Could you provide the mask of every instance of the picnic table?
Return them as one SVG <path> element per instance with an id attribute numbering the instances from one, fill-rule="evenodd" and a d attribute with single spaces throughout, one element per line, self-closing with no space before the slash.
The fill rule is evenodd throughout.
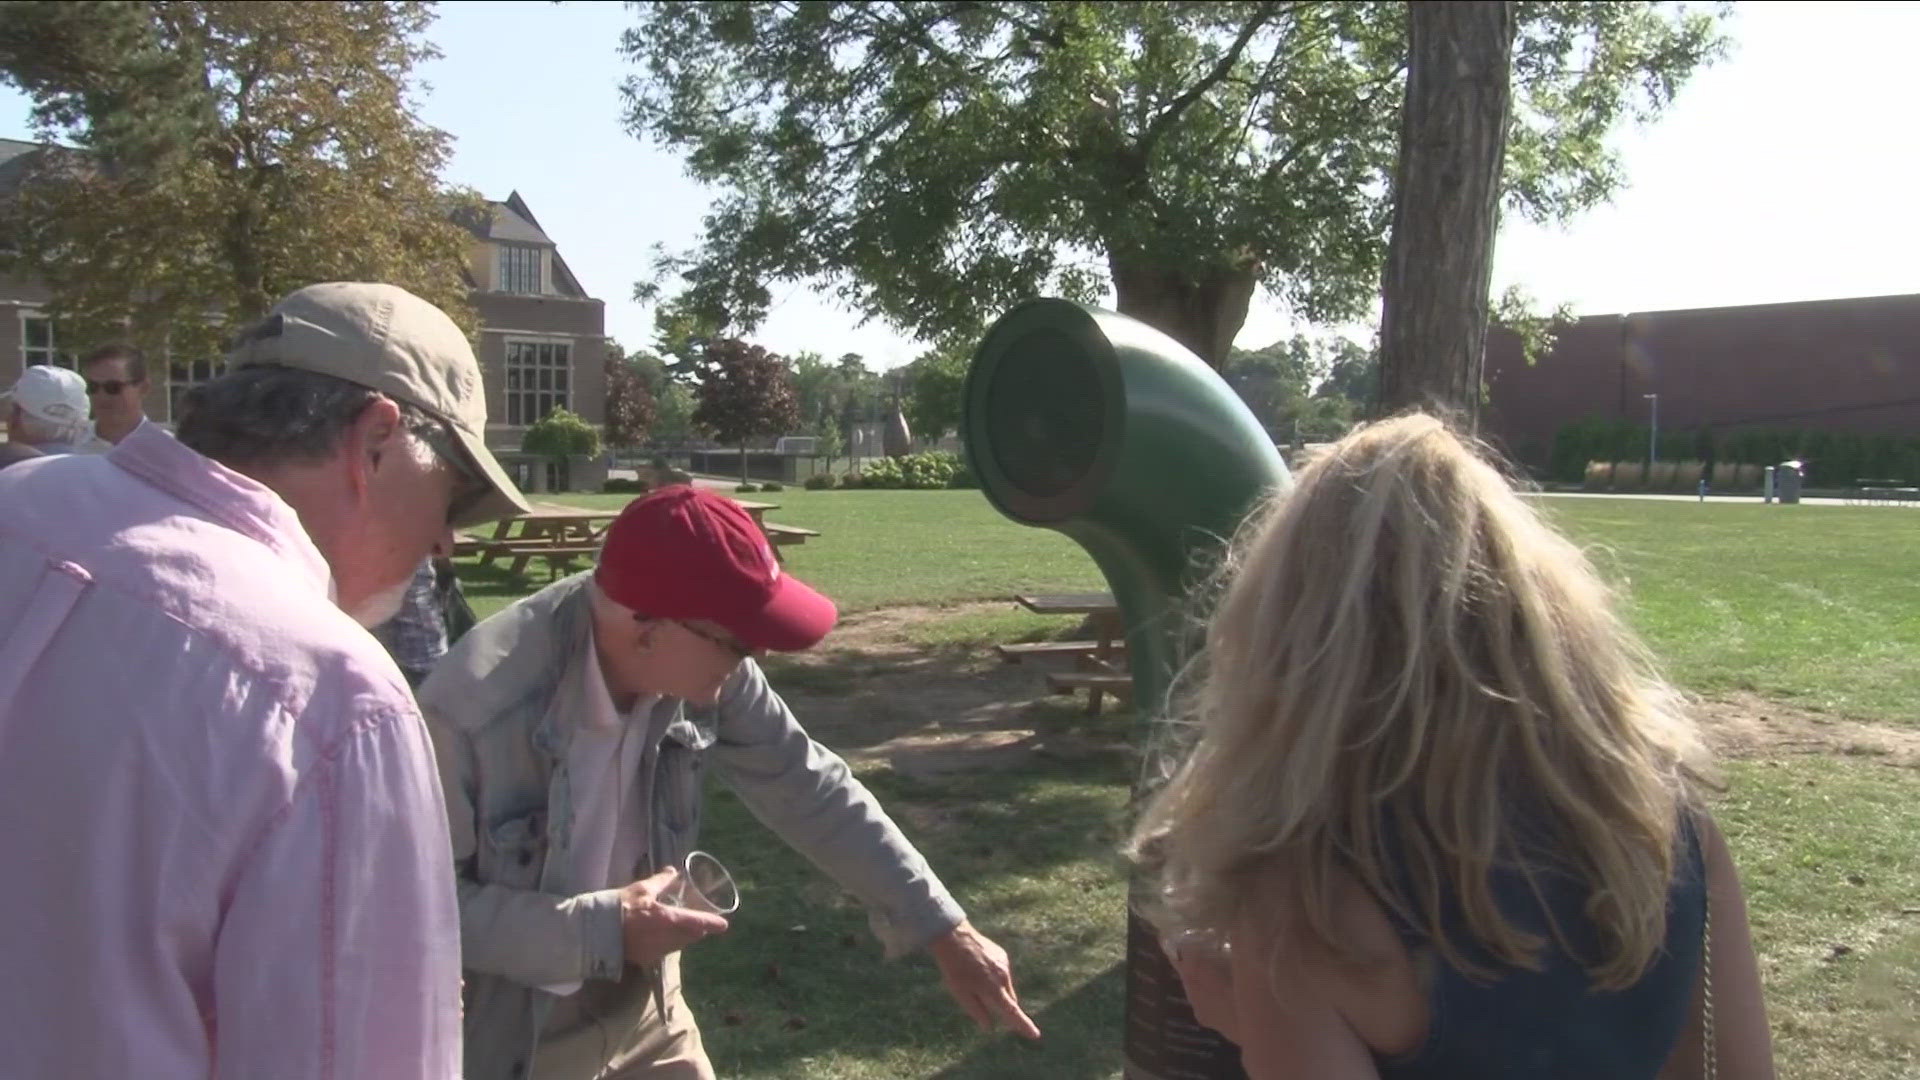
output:
<path id="1" fill-rule="evenodd" d="M 552 576 L 574 559 L 596 553 L 606 528 L 618 514 L 619 510 L 599 510 L 542 502 L 530 503 L 532 513 L 495 522 L 491 536 L 483 538 L 470 537 L 470 550 L 477 551 L 481 565 L 490 565 L 497 559 L 511 559 L 510 572 L 518 576 L 534 558 L 545 558 Z"/>
<path id="2" fill-rule="evenodd" d="M 521 576 L 532 559 L 544 559 L 548 563 L 550 578 L 578 558 L 591 556 L 597 552 L 606 530 L 619 513 L 620 509 L 593 509 L 548 502 L 530 503 L 532 513 L 495 522 L 490 537 L 464 536 L 456 542 L 455 555 L 478 553 L 480 565 L 490 565 L 497 559 L 510 559 L 509 572 Z M 764 514 L 779 509 L 779 504 L 735 499 L 763 529 L 778 558 L 781 547 L 820 535 L 814 530 L 768 523 Z"/>
<path id="3" fill-rule="evenodd" d="M 767 537 L 777 560 L 785 562 L 781 549 L 788 545 L 805 543 L 807 539 L 821 535 L 817 531 L 800 527 L 768 522 L 764 518 L 767 511 L 780 509 L 779 504 L 736 499 L 736 503 L 748 511 Z"/>
<path id="4" fill-rule="evenodd" d="M 1001 658 L 1013 664 L 1032 657 L 1060 657 L 1072 660 L 1076 670 L 1047 673 L 1047 683 L 1052 691 L 1070 693 L 1083 688 L 1089 692 L 1088 712 L 1098 714 L 1105 694 L 1123 697 L 1131 693 L 1131 677 L 1125 666 L 1124 622 L 1119 607 L 1110 593 L 1086 593 L 1082 594 L 1018 595 L 1014 599 L 1021 607 L 1039 614 L 1084 616 L 1088 639 L 1081 640 L 1002 644 L 995 647 Z"/>

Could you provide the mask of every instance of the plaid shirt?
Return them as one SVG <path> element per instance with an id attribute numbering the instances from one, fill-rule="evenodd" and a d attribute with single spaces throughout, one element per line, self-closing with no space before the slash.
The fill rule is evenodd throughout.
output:
<path id="1" fill-rule="evenodd" d="M 390 620 L 373 629 L 372 633 L 389 652 L 410 681 L 417 684 L 447 651 L 448 643 L 433 561 L 430 557 L 418 569 L 407 590 L 400 611 Z"/>

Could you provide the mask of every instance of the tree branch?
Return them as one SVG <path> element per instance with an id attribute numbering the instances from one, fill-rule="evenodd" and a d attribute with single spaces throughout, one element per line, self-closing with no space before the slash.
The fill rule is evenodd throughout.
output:
<path id="1" fill-rule="evenodd" d="M 1281 5 L 1271 0 L 1263 4 L 1241 29 L 1233 43 L 1209 72 L 1176 98 L 1150 122 L 1137 147 L 1143 157 L 1150 152 L 1153 145 L 1179 118 L 1184 112 L 1230 73 L 1255 34 L 1277 11 Z"/>

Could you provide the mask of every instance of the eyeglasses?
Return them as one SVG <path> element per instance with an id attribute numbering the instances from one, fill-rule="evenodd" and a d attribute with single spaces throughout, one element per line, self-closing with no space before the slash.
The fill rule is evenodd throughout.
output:
<path id="1" fill-rule="evenodd" d="M 116 379 L 103 381 L 85 380 L 85 387 L 87 395 L 116 395 L 126 388 L 137 385 L 137 381 Z"/>
<path id="2" fill-rule="evenodd" d="M 733 654 L 738 658 L 743 660 L 751 657 L 756 650 L 729 636 L 724 636 L 683 620 L 669 620 L 691 633 Z M 645 617 L 636 614 L 636 619 L 643 622 L 648 621 Z"/>

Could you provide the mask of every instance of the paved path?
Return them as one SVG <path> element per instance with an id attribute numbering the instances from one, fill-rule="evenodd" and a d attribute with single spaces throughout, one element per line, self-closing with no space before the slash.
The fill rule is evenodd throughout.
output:
<path id="1" fill-rule="evenodd" d="M 1572 492 L 1533 492 L 1540 497 L 1585 499 L 1609 499 L 1693 502 L 1699 501 L 1697 495 L 1649 493 Z M 1762 504 L 1759 496 L 1709 495 L 1704 500 L 1709 503 L 1740 504 Z M 1851 505 L 1843 498 L 1807 497 L 1801 499 L 1799 505 L 1814 506 L 1838 506 Z M 1920 506 L 1920 503 L 1898 503 L 1891 506 Z"/>

